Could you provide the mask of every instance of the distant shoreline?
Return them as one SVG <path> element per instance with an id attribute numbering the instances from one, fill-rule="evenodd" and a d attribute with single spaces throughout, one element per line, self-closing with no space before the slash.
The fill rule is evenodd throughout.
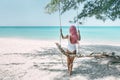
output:
<path id="1" fill-rule="evenodd" d="M 38 28 L 41 27 L 39 28 L 46 27 L 60 27 L 60 25 L 55 25 L 57 26 L 0 26 L 0 28 Z M 120 28 L 120 26 L 89 26 L 79 25 L 80 28 L 112 28 L 112 27 L 116 28 Z M 64 27 L 71 27 L 69 26 L 61 26 Z"/>

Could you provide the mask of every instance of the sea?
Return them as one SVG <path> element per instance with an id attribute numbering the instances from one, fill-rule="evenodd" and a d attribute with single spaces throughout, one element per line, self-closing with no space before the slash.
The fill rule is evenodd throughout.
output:
<path id="1" fill-rule="evenodd" d="M 59 40 L 60 38 L 60 26 L 0 26 L 0 38 L 17 38 L 30 39 L 45 40 Z M 76 27 L 78 31 L 78 29 L 80 30 L 81 40 L 82 41 L 86 41 L 94 43 L 95 41 L 95 43 L 99 42 L 97 43 L 101 42 L 105 42 L 120 43 L 120 26 L 78 26 L 80 27 Z M 62 30 L 64 35 L 70 34 L 69 33 L 69 26 L 62 26 Z"/>

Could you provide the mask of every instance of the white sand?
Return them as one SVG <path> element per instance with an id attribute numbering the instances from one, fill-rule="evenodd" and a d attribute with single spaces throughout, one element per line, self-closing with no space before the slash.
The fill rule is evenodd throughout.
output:
<path id="1" fill-rule="evenodd" d="M 120 80 L 120 65 L 110 65 L 109 69 L 108 69 L 106 64 L 107 62 L 107 60 L 99 59 L 99 60 L 92 58 L 76 58 L 74 64 L 73 72 L 72 76 L 69 76 L 67 72 L 66 61 L 66 57 L 64 56 L 63 55 L 61 59 L 61 55 L 56 47 L 54 43 L 57 42 L 52 40 L 47 41 L 39 40 L 29 40 L 23 39 L 5 38 L 0 38 L 0 80 Z M 112 51 L 117 53 L 118 55 L 120 51 L 120 49 L 119 45 L 115 46 L 103 45 L 89 45 L 82 43 L 81 42 L 80 50 L 82 53 L 83 54 L 88 54 L 91 52 L 112 52 Z M 66 42 L 62 44 L 66 44 Z M 62 65 L 62 61 L 63 59 L 63 63 Z"/>

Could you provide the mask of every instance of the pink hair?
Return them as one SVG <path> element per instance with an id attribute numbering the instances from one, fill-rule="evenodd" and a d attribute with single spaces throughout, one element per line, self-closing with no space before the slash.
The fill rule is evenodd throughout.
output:
<path id="1" fill-rule="evenodd" d="M 78 39 L 77 31 L 75 26 L 73 25 L 72 25 L 69 30 L 70 32 L 70 40 L 72 44 L 73 44 L 77 43 Z"/>

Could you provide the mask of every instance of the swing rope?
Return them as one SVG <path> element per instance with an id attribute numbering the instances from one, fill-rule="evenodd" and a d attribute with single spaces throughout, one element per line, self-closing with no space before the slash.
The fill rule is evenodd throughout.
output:
<path id="1" fill-rule="evenodd" d="M 61 6 L 59 1 L 59 19 L 60 31 L 62 28 L 61 15 Z M 79 31 L 79 27 L 78 16 L 78 7 L 77 9 L 77 28 Z M 62 55 L 64 54 L 61 54 L 61 57 L 63 66 L 65 66 L 66 68 L 66 66 L 63 61 L 63 56 Z M 60 33 L 60 42 L 59 40 L 60 43 L 60 47 L 61 45 L 61 30 Z M 78 45 L 78 49 L 77 53 L 79 53 L 79 42 Z"/>
<path id="2" fill-rule="evenodd" d="M 62 25 L 61 18 L 61 6 L 59 1 L 59 20 L 60 30 L 62 29 Z M 61 58 L 63 66 L 65 66 L 66 68 L 66 66 L 63 61 L 63 56 L 62 55 L 64 54 L 61 54 Z M 60 40 L 59 43 L 60 41 L 60 45 L 61 47 L 61 30 L 59 35 L 60 35 Z"/>
<path id="3" fill-rule="evenodd" d="M 77 10 L 77 27 L 79 31 L 79 27 L 78 16 L 78 7 Z"/>
<path id="4" fill-rule="evenodd" d="M 60 31 L 62 29 L 61 22 L 61 13 L 60 6 L 60 2 L 59 4 L 59 19 Z M 60 35 L 60 46 L 61 44 L 61 33 Z"/>
<path id="5" fill-rule="evenodd" d="M 79 26 L 78 17 L 78 11 L 79 7 L 77 7 L 77 30 L 79 30 Z M 77 55 L 79 52 L 79 48 L 80 46 L 78 42 L 77 51 Z M 80 33 L 79 32 L 79 34 L 80 34 Z"/>

